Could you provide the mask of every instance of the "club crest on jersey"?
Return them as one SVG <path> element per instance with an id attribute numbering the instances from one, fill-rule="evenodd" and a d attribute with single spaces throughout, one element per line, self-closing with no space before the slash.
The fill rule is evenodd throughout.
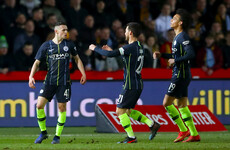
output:
<path id="1" fill-rule="evenodd" d="M 174 42 L 174 45 L 176 45 L 177 41 L 176 43 L 176 39 Z"/>
<path id="2" fill-rule="evenodd" d="M 63 49 L 64 51 L 68 51 L 70 49 L 66 46 L 64 46 Z"/>

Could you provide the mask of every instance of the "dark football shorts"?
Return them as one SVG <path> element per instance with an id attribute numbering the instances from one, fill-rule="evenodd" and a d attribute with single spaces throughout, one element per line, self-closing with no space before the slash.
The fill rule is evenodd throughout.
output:
<path id="1" fill-rule="evenodd" d="M 140 90 L 123 90 L 119 96 L 119 99 L 117 101 L 117 107 L 120 108 L 124 108 L 129 109 L 134 108 L 142 92 L 142 89 L 138 89 Z"/>
<path id="2" fill-rule="evenodd" d="M 180 80 L 175 82 L 171 81 L 171 82 L 168 89 L 167 94 L 167 95 L 178 98 L 184 97 L 188 97 L 188 87 L 190 83 L 191 80 Z"/>
<path id="3" fill-rule="evenodd" d="M 65 85 L 49 85 L 43 84 L 43 85 L 40 91 L 39 96 L 45 97 L 49 102 L 50 102 L 55 94 L 56 94 L 56 98 L 59 104 L 60 103 L 65 103 L 69 101 L 71 96 L 71 84 Z"/>

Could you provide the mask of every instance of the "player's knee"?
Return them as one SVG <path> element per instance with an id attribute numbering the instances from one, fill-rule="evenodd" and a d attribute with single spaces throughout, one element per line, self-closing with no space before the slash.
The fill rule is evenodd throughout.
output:
<path id="1" fill-rule="evenodd" d="M 121 114 L 119 110 L 116 110 L 117 117 L 118 116 L 122 115 Z"/>
<path id="2" fill-rule="evenodd" d="M 66 111 L 66 107 L 64 106 L 58 106 L 59 112 L 65 112 Z"/>
<path id="3" fill-rule="evenodd" d="M 41 105 L 37 104 L 36 107 L 38 109 L 43 109 L 45 108 Z"/>
<path id="4" fill-rule="evenodd" d="M 169 106 L 167 102 L 164 101 L 163 104 L 164 108 L 165 107 Z"/>

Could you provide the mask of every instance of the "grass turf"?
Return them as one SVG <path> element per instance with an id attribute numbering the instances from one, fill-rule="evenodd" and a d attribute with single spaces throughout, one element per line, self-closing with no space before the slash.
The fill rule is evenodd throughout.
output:
<path id="1" fill-rule="evenodd" d="M 38 128 L 0 128 L 0 150 L 23 149 L 23 150 L 36 149 L 43 150 L 53 149 L 58 150 L 75 149 L 84 150 L 91 149 L 106 150 L 115 149 L 113 150 L 134 149 L 139 150 L 152 149 L 156 150 L 157 149 L 176 149 L 174 150 L 183 149 L 197 149 L 201 150 L 206 149 L 206 150 L 215 149 L 223 149 L 225 150 L 230 149 L 230 125 L 224 126 L 229 130 L 226 132 L 200 132 L 201 142 L 189 143 L 173 143 L 173 140 L 177 137 L 177 133 L 173 132 L 159 132 L 152 142 L 148 140 L 149 133 L 135 133 L 139 143 L 129 144 L 117 144 L 117 142 L 122 140 L 126 137 L 125 133 L 116 134 L 110 133 L 98 133 L 94 132 L 96 128 L 94 127 L 65 127 L 62 134 L 61 139 L 61 144 L 55 145 L 51 144 L 55 131 L 55 127 L 49 127 L 47 130 L 49 134 L 49 138 L 46 140 L 44 140 L 42 144 L 34 144 L 34 141 L 38 136 L 40 132 Z"/>

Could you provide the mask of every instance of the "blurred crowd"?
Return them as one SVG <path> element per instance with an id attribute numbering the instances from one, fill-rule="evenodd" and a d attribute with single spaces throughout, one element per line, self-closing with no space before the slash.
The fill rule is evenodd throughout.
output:
<path id="1" fill-rule="evenodd" d="M 197 68 L 198 67 L 202 68 L 206 73 L 210 75 L 216 70 L 220 68 L 230 68 L 230 0 L 0 0 L 0 72 L 5 74 L 10 71 L 26 71 L 30 70 L 34 61 L 34 57 L 41 44 L 47 40 L 51 40 L 54 36 L 53 28 L 57 21 L 65 21 L 69 29 L 67 38 L 75 43 L 86 70 L 107 71 L 115 71 L 122 68 L 121 58 L 109 58 L 98 55 L 87 48 L 92 43 L 101 46 L 106 44 L 114 50 L 126 44 L 125 37 L 125 25 L 129 22 L 135 21 L 140 23 L 142 27 L 142 33 L 138 38 L 145 50 L 145 55 L 144 68 L 170 68 L 166 59 L 152 59 L 153 52 L 158 51 L 162 53 L 171 53 L 171 45 L 175 35 L 174 31 L 170 27 L 170 21 L 178 8 L 185 8 L 191 15 L 191 25 L 187 31 L 194 49 L 196 56 L 191 62 L 191 67 Z M 71 70 L 73 71 L 78 68 L 71 62 Z M 44 70 L 47 68 L 44 63 L 39 69 Z"/>

